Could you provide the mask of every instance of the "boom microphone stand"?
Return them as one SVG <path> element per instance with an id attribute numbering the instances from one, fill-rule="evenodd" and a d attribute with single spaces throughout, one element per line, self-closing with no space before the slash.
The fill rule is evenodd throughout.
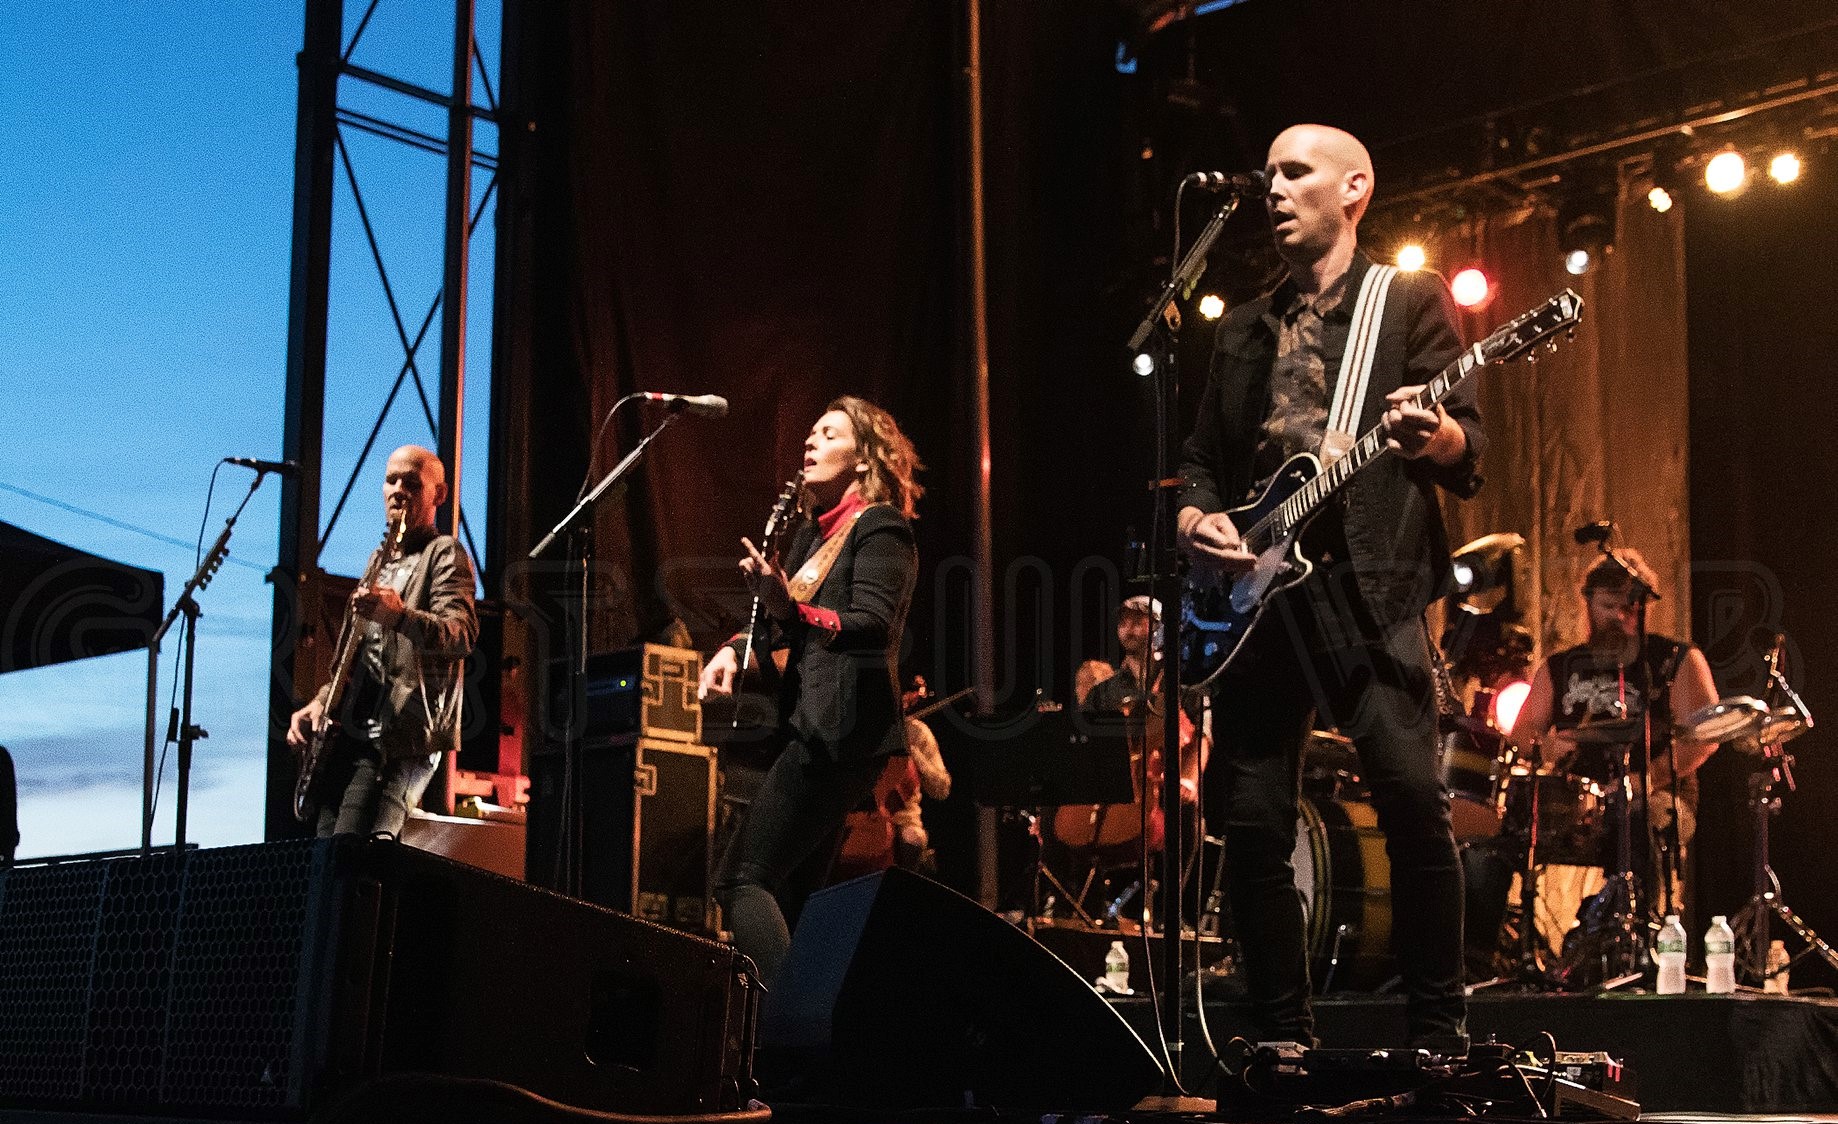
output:
<path id="1" fill-rule="evenodd" d="M 567 558 L 570 587 L 579 579 L 578 600 L 569 616 L 573 642 L 570 646 L 569 687 L 570 712 L 564 744 L 560 832 L 556 855 L 555 889 L 579 898 L 582 889 L 580 861 L 582 794 L 580 783 L 587 715 L 583 704 L 588 654 L 588 606 L 593 538 L 587 515 L 608 490 L 621 483 L 642 456 L 649 444 L 677 419 L 680 410 L 675 405 L 662 421 L 648 434 L 570 510 L 526 556 L 533 561 L 541 557 L 566 535 L 577 544 Z"/>
<path id="2" fill-rule="evenodd" d="M 151 850 L 155 779 L 155 739 L 160 642 L 182 614 L 184 619 L 183 662 L 180 682 L 181 704 L 169 714 L 167 742 L 178 741 L 176 793 L 174 851 L 183 851 L 186 836 L 190 772 L 195 741 L 209 736 L 207 731 L 193 723 L 194 657 L 197 620 L 202 613 L 196 595 L 204 590 L 226 560 L 235 523 L 272 468 L 258 461 L 255 480 L 184 587 L 149 643 L 144 760 L 141 848 L 143 853 Z"/>
<path id="3" fill-rule="evenodd" d="M 1164 897 L 1176 903 L 1165 912 L 1159 972 L 1151 971 L 1151 998 L 1157 1004 L 1158 1022 L 1166 1029 L 1171 1071 L 1167 1078 L 1178 1088 L 1182 1047 L 1180 988 L 1184 948 L 1179 901 L 1182 871 L 1180 816 L 1180 627 L 1183 577 L 1174 528 L 1181 480 L 1172 475 L 1174 418 L 1178 417 L 1178 316 L 1172 312 L 1173 301 L 1195 285 L 1207 266 L 1207 255 L 1241 200 L 1240 193 L 1228 191 L 1128 341 L 1136 373 L 1158 378 L 1155 475 L 1150 484 L 1156 502 L 1147 547 L 1151 604 L 1162 605 L 1162 689 L 1163 771 L 1161 793 L 1164 828 L 1162 879 Z"/>

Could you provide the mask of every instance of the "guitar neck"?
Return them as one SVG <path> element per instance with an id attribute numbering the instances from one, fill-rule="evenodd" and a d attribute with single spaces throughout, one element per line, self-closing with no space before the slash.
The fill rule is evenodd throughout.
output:
<path id="1" fill-rule="evenodd" d="M 1325 502 L 1363 468 L 1386 452 L 1386 440 L 1382 425 L 1375 425 L 1362 434 L 1350 449 L 1269 513 L 1255 530 L 1259 541 L 1274 542 L 1287 537 L 1313 516 Z M 1427 410 L 1433 408 L 1484 363 L 1481 346 L 1474 345 L 1430 380 L 1413 400 L 1417 407 Z"/>

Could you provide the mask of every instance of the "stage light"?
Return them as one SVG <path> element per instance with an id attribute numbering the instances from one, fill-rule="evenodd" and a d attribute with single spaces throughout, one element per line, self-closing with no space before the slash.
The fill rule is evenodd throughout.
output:
<path id="1" fill-rule="evenodd" d="M 1223 315 L 1226 309 L 1225 300 L 1216 294 L 1208 293 L 1201 297 L 1198 303 L 1198 311 L 1203 318 L 1210 321 L 1216 320 Z"/>
<path id="2" fill-rule="evenodd" d="M 1510 734 L 1530 690 L 1530 684 L 1523 680 L 1516 680 L 1501 687 L 1495 696 L 1491 706 L 1493 723 L 1495 727 L 1504 733 Z"/>
<path id="3" fill-rule="evenodd" d="M 1135 355 L 1132 364 L 1133 371 L 1140 376 L 1146 377 L 1154 373 L 1157 365 L 1155 359 L 1149 354 L 1145 352 Z"/>
<path id="4" fill-rule="evenodd" d="M 1458 305 L 1465 308 L 1475 308 L 1484 304 L 1491 296 L 1491 282 L 1485 273 L 1478 267 L 1467 267 L 1456 273 L 1450 283 L 1451 295 Z"/>
<path id="5" fill-rule="evenodd" d="M 1614 197 L 1605 190 L 1574 191 L 1566 196 L 1559 205 L 1557 215 L 1558 242 L 1566 272 L 1578 276 L 1590 272 L 1611 251 L 1614 235 Z"/>
<path id="6" fill-rule="evenodd" d="M 1396 264 L 1399 269 L 1406 271 L 1418 271 L 1424 268 L 1427 262 L 1426 250 L 1421 245 L 1414 243 L 1409 243 L 1400 248 L 1396 257 Z"/>
<path id="7" fill-rule="evenodd" d="M 1777 183 L 1784 185 L 1794 182 L 1799 178 L 1802 169 L 1801 160 L 1795 152 L 1783 151 L 1773 157 L 1769 165 L 1769 175 Z"/>
<path id="8" fill-rule="evenodd" d="M 1732 150 L 1723 152 L 1712 158 L 1705 167 L 1705 185 L 1715 194 L 1726 195 L 1737 192 L 1747 180 L 1747 165 L 1741 154 Z"/>
<path id="9" fill-rule="evenodd" d="M 1654 185 L 1647 194 L 1647 201 L 1654 211 L 1662 214 L 1670 210 L 1674 203 L 1671 193 L 1664 186 Z"/>
<path id="10" fill-rule="evenodd" d="M 1524 538 L 1514 532 L 1487 534 L 1454 551 L 1451 561 L 1451 598 L 1453 608 L 1469 614 L 1484 615 L 1505 609 L 1509 615 L 1518 616 L 1518 608 L 1513 602 L 1516 556 L 1523 548 Z"/>

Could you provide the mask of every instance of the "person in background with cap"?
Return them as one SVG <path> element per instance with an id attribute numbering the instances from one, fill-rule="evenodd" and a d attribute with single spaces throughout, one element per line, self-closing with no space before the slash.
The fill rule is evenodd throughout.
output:
<path id="1" fill-rule="evenodd" d="M 1086 713 L 1143 715 L 1160 712 L 1162 657 L 1155 639 L 1160 620 L 1160 606 L 1145 594 L 1127 598 L 1119 608 L 1117 630 L 1121 659 L 1114 665 L 1096 659 L 1084 662 L 1075 676 L 1075 700 Z M 1194 691 L 1183 698 L 1183 710 L 1193 732 L 1184 735 L 1183 788 L 1185 798 L 1194 800 L 1198 769 L 1202 768 L 1210 745 L 1204 729 L 1204 696 Z"/>

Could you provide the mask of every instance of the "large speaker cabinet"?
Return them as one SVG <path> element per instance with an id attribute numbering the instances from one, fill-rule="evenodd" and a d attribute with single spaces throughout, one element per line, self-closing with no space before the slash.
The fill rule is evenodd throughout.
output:
<path id="1" fill-rule="evenodd" d="M 299 1119 L 379 1078 L 405 1073 L 490 1080 L 573 1105 L 625 1113 L 694 1114 L 739 1109 L 752 1091 L 751 1058 L 758 989 L 734 950 L 396 844 L 346 838 L 79 861 L 0 872 L 0 1108 Z"/>

